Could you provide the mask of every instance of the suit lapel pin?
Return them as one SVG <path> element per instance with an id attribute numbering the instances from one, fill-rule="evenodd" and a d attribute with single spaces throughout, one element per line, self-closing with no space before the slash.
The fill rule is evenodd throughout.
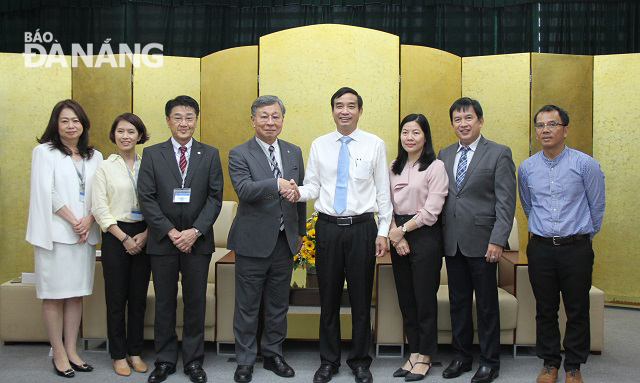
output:
<path id="1" fill-rule="evenodd" d="M 199 155 L 202 153 L 199 151 L 196 153 Z"/>

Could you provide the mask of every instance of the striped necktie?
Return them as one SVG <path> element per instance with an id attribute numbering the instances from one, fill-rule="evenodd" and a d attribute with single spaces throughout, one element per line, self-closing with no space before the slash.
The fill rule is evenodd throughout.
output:
<path id="1" fill-rule="evenodd" d="M 470 146 L 466 146 L 461 149 L 462 153 L 458 164 L 456 176 L 456 185 L 459 190 L 462 184 L 466 173 L 467 167 L 467 153 L 470 149 Z"/>
<path id="2" fill-rule="evenodd" d="M 273 145 L 269 145 L 270 162 L 271 166 L 274 177 L 277 179 L 281 178 L 281 174 L 275 155 L 275 149 Z M 284 230 L 284 221 L 283 216 L 281 211 L 280 219 L 280 223 L 279 227 L 280 231 Z"/>

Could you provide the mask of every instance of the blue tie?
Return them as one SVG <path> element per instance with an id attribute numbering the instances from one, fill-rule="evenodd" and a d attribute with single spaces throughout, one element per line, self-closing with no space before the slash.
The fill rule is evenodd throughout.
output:
<path id="1" fill-rule="evenodd" d="M 459 190 L 462 184 L 466 173 L 467 167 L 467 153 L 470 149 L 470 147 L 466 146 L 461 149 L 462 153 L 458 164 L 456 178 L 456 185 Z"/>
<path id="2" fill-rule="evenodd" d="M 339 153 L 337 172 L 336 187 L 334 201 L 334 209 L 338 215 L 346 211 L 347 201 L 347 190 L 349 174 L 349 154 L 348 143 L 353 139 L 347 136 L 344 136 L 339 139 L 342 143 Z"/>

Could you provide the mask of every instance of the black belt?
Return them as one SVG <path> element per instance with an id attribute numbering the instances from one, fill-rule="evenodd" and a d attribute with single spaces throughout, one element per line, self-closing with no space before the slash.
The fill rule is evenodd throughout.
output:
<path id="1" fill-rule="evenodd" d="M 532 233 L 532 238 L 537 240 L 548 245 L 553 245 L 555 246 L 569 244 L 580 240 L 587 239 L 590 237 L 588 234 L 575 235 L 564 237 L 555 236 L 553 237 L 543 237 Z"/>
<path id="2" fill-rule="evenodd" d="M 374 213 L 365 213 L 360 215 L 354 216 L 333 216 L 318 212 L 318 218 L 324 221 L 330 222 L 331 223 L 335 223 L 339 226 L 347 226 L 363 222 L 369 221 L 374 219 Z"/>

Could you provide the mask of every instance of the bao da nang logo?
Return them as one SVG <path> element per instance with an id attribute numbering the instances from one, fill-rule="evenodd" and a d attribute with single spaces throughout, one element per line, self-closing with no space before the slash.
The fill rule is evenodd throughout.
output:
<path id="1" fill-rule="evenodd" d="M 77 67 L 79 57 L 87 67 L 100 67 L 107 64 L 113 67 L 125 67 L 127 58 L 135 68 L 144 65 L 152 68 L 163 67 L 163 44 L 153 43 L 144 45 L 134 44 L 133 50 L 126 44 L 118 44 L 118 49 L 115 53 L 110 44 L 111 39 L 107 38 L 94 56 L 94 44 L 88 44 L 84 47 L 74 42 L 71 46 L 71 67 Z M 40 33 L 38 28 L 34 33 L 25 32 L 25 50 L 23 54 L 25 61 L 25 67 L 50 67 L 55 64 L 65 67 L 69 67 L 62 48 L 51 32 Z M 42 43 L 51 44 L 49 49 Z M 115 54 L 119 55 L 117 60 Z"/>

